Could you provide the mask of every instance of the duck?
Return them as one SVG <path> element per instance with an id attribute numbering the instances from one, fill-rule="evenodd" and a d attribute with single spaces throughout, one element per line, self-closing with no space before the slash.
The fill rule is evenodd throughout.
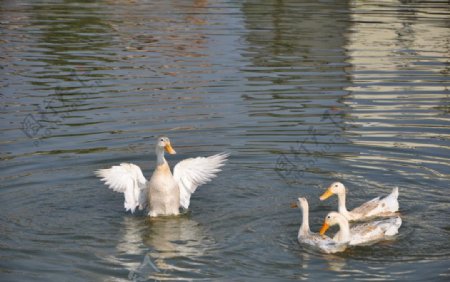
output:
<path id="1" fill-rule="evenodd" d="M 172 155 L 176 153 L 171 144 L 170 139 L 166 136 L 159 136 L 156 141 L 155 151 L 156 155 L 156 166 L 150 179 L 145 178 L 140 167 L 131 163 L 125 163 L 106 169 L 99 169 L 94 172 L 111 190 L 124 194 L 124 206 L 125 210 L 134 213 L 136 209 L 142 210 L 148 208 L 148 216 L 152 217 L 176 215 L 180 215 L 180 208 L 189 209 L 191 195 L 195 192 L 198 187 L 211 181 L 221 170 L 230 154 L 225 153 L 221 153 L 206 157 L 200 157 L 184 159 L 175 165 L 172 173 L 169 165 L 165 157 L 165 152 Z"/>
<path id="2" fill-rule="evenodd" d="M 319 250 L 325 253 L 331 253 L 344 252 L 348 244 L 343 241 L 337 242 L 327 236 L 316 233 L 311 232 L 309 225 L 309 205 L 307 199 L 303 197 L 298 198 L 297 203 L 294 203 L 290 206 L 300 208 L 302 212 L 302 222 L 300 227 L 298 233 L 297 239 L 300 244 L 304 244 Z"/>
<path id="3" fill-rule="evenodd" d="M 337 243 L 347 243 L 351 246 L 364 245 L 370 245 L 376 242 L 388 239 L 397 234 L 402 222 L 400 216 L 397 216 L 363 223 L 355 225 L 350 228 L 348 219 L 339 212 L 329 212 L 325 218 L 322 226 L 319 232 L 320 235 L 324 235 L 330 226 L 338 224 L 340 229 L 332 239 Z"/>
<path id="4" fill-rule="evenodd" d="M 393 188 L 392 193 L 383 198 L 379 197 L 373 199 L 350 211 L 347 210 L 346 205 L 346 189 L 344 185 L 340 182 L 333 182 L 327 189 L 320 197 L 321 201 L 328 199 L 332 195 L 336 194 L 338 198 L 338 210 L 347 220 L 352 221 L 360 221 L 370 219 L 376 217 L 380 217 L 393 216 L 399 209 L 398 195 L 399 195 L 398 187 Z"/>

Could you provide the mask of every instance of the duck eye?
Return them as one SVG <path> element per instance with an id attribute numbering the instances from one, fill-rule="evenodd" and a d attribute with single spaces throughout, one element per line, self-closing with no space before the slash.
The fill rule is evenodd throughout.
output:
<path id="1" fill-rule="evenodd" d="M 162 142 L 164 142 L 164 139 L 162 138 L 159 140 Z"/>
<path id="2" fill-rule="evenodd" d="M 327 218 L 331 218 L 331 216 L 327 216 Z"/>

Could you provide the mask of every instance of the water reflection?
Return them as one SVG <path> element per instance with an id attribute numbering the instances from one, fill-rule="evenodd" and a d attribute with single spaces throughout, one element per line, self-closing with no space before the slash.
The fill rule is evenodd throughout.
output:
<path id="1" fill-rule="evenodd" d="M 167 83 L 180 84 L 186 85 L 192 79 L 199 79 L 205 72 L 201 69 L 210 66 L 207 60 L 208 39 L 201 27 L 208 24 L 208 18 L 201 14 L 208 2 L 200 0 L 188 5 L 181 3 L 169 3 L 161 1 L 145 3 L 141 8 L 151 12 L 151 16 L 147 13 L 135 13 L 135 4 L 124 5 L 120 2 L 111 3 L 112 7 L 117 7 L 117 13 L 111 16 L 109 21 L 116 33 L 120 38 L 119 42 L 123 44 L 124 52 L 121 57 L 125 64 L 129 65 L 130 70 L 135 69 L 148 71 L 145 76 L 158 77 Z M 168 87 L 162 83 L 160 87 L 156 87 L 151 90 L 163 90 Z M 140 77 L 144 74 L 136 73 L 132 76 Z M 171 11 L 171 15 L 167 16 L 166 11 Z M 191 69 L 185 69 L 188 63 Z M 165 56 L 160 56 L 162 51 Z M 192 69 L 193 65 L 196 70 Z"/>
<path id="2" fill-rule="evenodd" d="M 201 226 L 187 215 L 177 217 L 169 217 L 153 219 L 129 217 L 124 218 L 122 231 L 123 235 L 116 248 L 120 255 L 119 263 L 130 272 L 130 275 L 147 279 L 162 279 L 171 277 L 174 275 L 179 277 L 186 275 L 191 276 L 195 274 L 202 275 L 199 266 L 206 251 L 212 247 L 213 240 L 207 236 Z"/>
<path id="3" fill-rule="evenodd" d="M 321 174 L 334 174 L 339 164 L 339 159 L 357 154 L 343 147 L 350 142 L 346 135 L 347 125 L 351 119 L 350 109 L 345 102 L 350 93 L 347 89 L 352 84 L 350 72 L 351 68 L 346 48 L 348 44 L 348 30 L 351 24 L 350 15 L 344 12 L 336 15 L 336 11 L 346 11 L 349 7 L 348 1 L 332 1 L 323 6 L 316 2 L 300 3 L 296 1 L 263 1 L 263 3 L 250 1 L 244 3 L 242 10 L 245 16 L 245 25 L 247 32 L 245 38 L 248 46 L 243 54 L 248 63 L 243 70 L 247 80 L 246 86 L 248 90 L 242 97 L 248 109 L 249 116 L 258 126 L 249 126 L 246 131 L 248 148 L 269 153 L 279 161 L 271 161 L 285 181 L 291 184 L 302 184 L 313 188 L 320 184 L 316 177 Z M 295 171 L 301 173 L 296 175 L 290 171 Z M 280 165 L 280 160 L 288 164 Z M 335 118 L 327 118 L 330 114 Z"/>
<path id="4" fill-rule="evenodd" d="M 383 15 L 382 22 L 376 12 L 359 13 L 378 6 L 377 4 L 357 2 L 352 8 L 352 23 L 348 46 L 350 57 L 349 61 L 353 66 L 353 85 L 347 88 L 353 95 L 345 102 L 354 118 L 354 126 L 349 131 L 353 143 L 362 149 L 362 153 L 347 159 L 357 174 L 361 175 L 363 170 L 371 170 L 387 176 L 390 171 L 396 171 L 405 177 L 430 177 L 441 182 L 447 179 L 448 162 L 437 151 L 448 150 L 446 142 L 450 137 L 448 130 L 449 118 L 444 114 L 448 103 L 448 61 L 445 57 L 450 51 L 447 37 L 448 29 L 440 19 L 428 20 L 421 16 L 425 13 L 430 15 L 439 11 L 439 6 L 411 6 L 406 2 L 404 7 L 387 3 L 381 6 L 392 9 L 392 14 Z M 428 42 L 434 42 L 433 48 L 423 48 Z M 377 22 L 376 28 L 372 23 Z"/>
<path id="5" fill-rule="evenodd" d="M 152 219 L 148 221 L 149 227 L 145 235 L 144 242 L 147 246 L 160 253 L 160 258 L 163 259 L 172 258 L 178 256 L 200 256 L 204 254 L 205 248 L 208 244 L 203 244 L 210 242 L 205 236 L 201 227 L 197 222 L 185 215 L 177 217 L 169 218 Z"/>
<path id="6" fill-rule="evenodd" d="M 124 217 L 122 225 L 122 237 L 116 247 L 119 252 L 123 254 L 132 255 L 138 255 L 142 254 L 143 248 L 143 234 L 148 227 L 147 227 L 143 218 L 129 217 Z"/>
<path id="7" fill-rule="evenodd" d="M 329 270 L 336 273 L 336 275 L 343 272 L 347 266 L 347 258 L 338 255 L 328 254 L 323 254 L 308 250 L 304 249 L 298 254 L 301 260 L 301 265 L 300 263 L 302 269 L 308 269 L 312 268 L 313 269 L 317 268 L 317 264 L 316 262 L 318 256 L 327 264 L 327 270 Z"/>

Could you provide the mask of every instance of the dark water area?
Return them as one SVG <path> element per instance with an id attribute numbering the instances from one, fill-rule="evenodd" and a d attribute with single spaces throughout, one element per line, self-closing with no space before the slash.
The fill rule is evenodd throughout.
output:
<path id="1" fill-rule="evenodd" d="M 217 280 L 221 281 L 362 280 L 445 281 L 450 279 L 450 161 L 450 7 L 447 1 L 206 1 L 78 1 L 5 1 L 0 2 L 1 167 L 0 174 L 0 281 L 90 281 Z M 167 158 L 172 166 L 182 159 L 228 151 L 232 156 L 215 181 L 200 187 L 191 200 L 190 210 L 186 215 L 149 221 L 143 213 L 132 215 L 123 210 L 123 196 L 108 189 L 93 175 L 94 170 L 125 162 L 136 163 L 149 177 L 155 164 L 154 137 L 166 133 L 178 154 Z M 347 205 L 350 209 L 376 196 L 388 194 L 395 185 L 400 189 L 399 201 L 403 224 L 396 239 L 368 247 L 355 247 L 336 255 L 325 255 L 299 245 L 296 238 L 301 219 L 300 210 L 288 208 L 297 197 L 306 196 L 310 204 L 310 226 L 317 232 L 326 213 L 337 208 L 336 197 L 321 203 L 319 197 L 329 183 L 340 179 L 348 188 Z"/>

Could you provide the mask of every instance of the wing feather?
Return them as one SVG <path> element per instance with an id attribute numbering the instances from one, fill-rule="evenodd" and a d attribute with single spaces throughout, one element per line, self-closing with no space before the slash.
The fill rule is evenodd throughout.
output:
<path id="1" fill-rule="evenodd" d="M 208 157 L 189 158 L 178 163 L 174 168 L 174 177 L 179 186 L 180 192 L 180 205 L 186 209 L 189 207 L 191 194 L 195 192 L 198 186 L 202 185 L 212 180 L 221 169 L 220 169 L 224 164 L 229 154 L 225 153 L 221 153 Z"/>
<path id="2" fill-rule="evenodd" d="M 114 191 L 124 193 L 124 206 L 127 211 L 130 210 L 133 214 L 138 205 L 141 210 L 147 205 L 146 201 L 146 187 L 147 181 L 143 175 L 141 169 L 136 165 L 129 163 L 122 163 L 118 166 L 114 166 L 108 169 L 101 169 L 94 172 L 108 187 Z"/>

